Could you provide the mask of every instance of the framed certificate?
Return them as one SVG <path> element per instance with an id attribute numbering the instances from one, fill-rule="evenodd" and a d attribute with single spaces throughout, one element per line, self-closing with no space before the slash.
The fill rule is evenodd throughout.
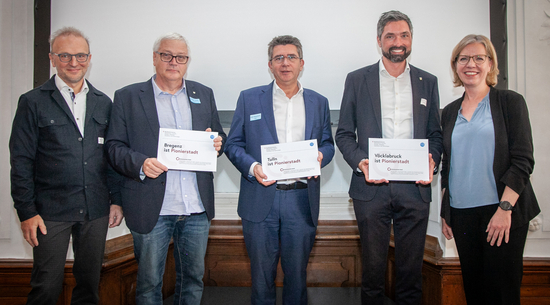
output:
<path id="1" fill-rule="evenodd" d="M 429 143 L 427 139 L 391 139 L 369 138 L 369 179 L 385 179 L 389 181 L 417 181 L 421 180 L 425 181 L 429 180 Z"/>

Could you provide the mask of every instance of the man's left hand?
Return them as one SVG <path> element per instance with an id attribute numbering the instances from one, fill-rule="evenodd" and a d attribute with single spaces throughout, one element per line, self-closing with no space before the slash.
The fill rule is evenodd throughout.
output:
<path id="1" fill-rule="evenodd" d="M 319 150 L 318 152 L 318 156 L 317 160 L 319 163 L 320 168 L 322 167 L 322 163 L 323 155 Z M 316 180 L 318 176 L 314 176 L 314 177 Z M 309 179 L 312 177 L 310 176 L 308 177 L 306 178 Z"/>
<path id="2" fill-rule="evenodd" d="M 221 148 L 222 144 L 222 137 L 218 135 L 213 141 L 214 141 L 214 145 L 216 152 L 217 150 L 217 154 L 219 157 L 219 152 Z M 204 131 L 208 132 L 212 132 L 211 128 L 208 128 Z"/>
<path id="3" fill-rule="evenodd" d="M 432 182 L 433 178 L 433 175 L 435 167 L 435 162 L 432 157 L 432 155 L 430 152 L 429 157 L 429 180 L 427 181 L 422 180 L 416 181 L 417 184 L 428 185 Z"/>
<path id="4" fill-rule="evenodd" d="M 113 204 L 110 206 L 109 223 L 109 228 L 113 228 L 120 225 L 121 222 L 123 218 L 123 212 L 121 206 Z"/>

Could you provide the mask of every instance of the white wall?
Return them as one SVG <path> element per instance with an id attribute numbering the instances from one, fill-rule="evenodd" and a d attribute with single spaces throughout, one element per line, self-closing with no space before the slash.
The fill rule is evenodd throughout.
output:
<path id="1" fill-rule="evenodd" d="M 304 47 L 305 69 L 300 80 L 305 87 L 315 90 L 328 97 L 332 109 L 339 109 L 346 73 L 379 60 L 380 54 L 376 42 L 376 23 L 381 13 L 391 9 L 397 9 L 407 13 L 412 20 L 414 29 L 411 63 L 438 76 L 442 107 L 459 96 L 462 90 L 452 88 L 449 58 L 452 48 L 466 34 L 477 33 L 489 36 L 489 4 L 477 0 L 445 1 L 431 0 L 417 1 L 395 0 L 390 2 L 374 1 L 342 0 L 337 2 L 324 0 L 284 1 L 277 2 L 244 0 L 176 1 L 119 0 L 115 1 L 52 0 L 52 31 L 64 26 L 75 26 L 88 35 L 91 41 L 92 63 L 87 76 L 94 85 L 113 98 L 115 90 L 128 84 L 146 80 L 153 74 L 152 57 L 152 44 L 158 36 L 170 31 L 180 32 L 188 39 L 192 58 L 187 77 L 213 87 L 220 110 L 233 110 L 240 90 L 272 81 L 267 66 L 267 44 L 275 35 L 290 34 L 300 38 Z M 0 154 L 0 258 L 32 258 L 30 247 L 23 241 L 9 194 L 9 157 L 7 143 L 18 96 L 32 88 L 32 28 L 33 0 L 1 0 L 0 13 L 0 53 L 1 99 Z M 351 172 L 338 151 L 333 162 L 324 169 L 320 219 L 353 219 L 353 210 L 347 199 L 347 193 Z M 218 219 L 236 219 L 236 199 L 240 175 L 223 155 L 215 179 Z M 428 234 L 438 237 L 447 256 L 454 256 L 454 242 L 445 242 L 440 233 L 439 212 L 439 185 L 435 185 Z M 549 256 L 543 249 L 548 248 L 550 237 L 538 230 L 528 242 L 525 256 Z M 540 103 L 529 104 L 531 115 L 539 113 L 545 106 Z M 109 231 L 109 238 L 128 233 L 126 227 Z M 537 153 L 537 169 L 534 180 L 543 172 L 540 159 L 543 153 Z M 539 194 L 544 187 L 535 183 L 535 191 Z M 535 144 L 545 142 L 535 135 Z M 536 146 L 538 152 L 550 149 Z M 521 62 L 525 54 L 516 54 Z M 522 69 L 518 74 L 525 73 L 530 70 Z M 467 11 L 467 22 L 463 21 Z"/>
<path id="2" fill-rule="evenodd" d="M 525 96 L 529 110 L 534 142 L 535 168 L 531 179 L 542 213 L 531 223 L 540 229 L 529 233 L 524 256 L 550 257 L 550 216 L 544 217 L 546 213 L 550 213 L 550 188 L 548 187 L 550 179 L 550 138 L 548 134 L 550 127 L 550 121 L 548 117 L 550 113 L 550 20 L 550 0 L 508 0 L 509 80 L 509 87 Z"/>
<path id="3" fill-rule="evenodd" d="M 328 98 L 332 109 L 339 109 L 345 77 L 349 72 L 377 61 L 380 56 L 376 42 L 376 23 L 381 13 L 393 9 L 398 9 L 408 14 L 413 23 L 414 29 L 411 63 L 439 76 L 442 107 L 456 98 L 460 90 L 453 90 L 448 62 L 452 48 L 465 35 L 471 33 L 489 34 L 489 1 L 480 6 L 480 0 L 443 1 L 437 0 L 412 1 L 402 0 L 387 1 L 323 0 L 290 1 L 226 0 L 166 0 L 161 2 L 145 0 L 96 0 L 92 2 L 83 0 L 52 0 L 52 31 L 67 25 L 76 26 L 90 37 L 93 57 L 88 79 L 112 98 L 115 90 L 129 84 L 146 80 L 152 76 L 152 44 L 158 36 L 171 31 L 179 32 L 188 39 L 192 57 L 187 77 L 213 87 L 219 110 L 234 110 L 239 92 L 244 89 L 268 83 L 271 79 L 267 65 L 267 43 L 276 35 L 291 34 L 301 39 L 304 49 L 305 68 L 300 81 L 307 87 L 317 91 Z M 456 12 L 468 12 L 468 22 L 463 22 L 464 15 Z M 82 7 L 75 14 L 75 7 Z"/>
<path id="4" fill-rule="evenodd" d="M 32 88 L 33 66 L 33 4 L 32 0 L 19 1 L 13 0 L 1 0 L 0 5 L 0 128 L 0 258 L 13 258 L 28 257 L 32 255 L 31 249 L 23 239 L 15 211 L 13 207 L 10 192 L 9 174 L 10 170 L 8 144 L 11 127 L 12 118 L 16 108 L 18 98 L 20 94 Z"/>

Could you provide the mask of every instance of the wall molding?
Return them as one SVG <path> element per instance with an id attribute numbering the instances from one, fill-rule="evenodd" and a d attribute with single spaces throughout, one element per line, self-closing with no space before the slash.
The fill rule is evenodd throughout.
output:
<path id="1" fill-rule="evenodd" d="M 352 220 L 320 220 L 315 243 L 308 268 L 308 287 L 341 287 L 360 286 L 361 272 L 360 244 L 356 222 Z M 240 220 L 212 220 L 206 259 L 205 284 L 213 286 L 251 286 L 250 269 L 243 236 Z M 134 304 L 135 286 L 137 271 L 137 264 L 134 258 L 132 236 L 128 234 L 107 241 L 100 287 L 101 304 Z M 465 304 L 460 267 L 458 258 L 442 258 L 442 251 L 436 238 L 427 235 L 423 267 L 423 304 L 436 305 L 454 305 Z M 30 288 L 29 284 L 33 260 L 1 259 L 0 264 L 0 304 L 24 304 Z M 522 291 L 522 304 L 550 304 L 550 258 L 525 258 Z M 72 289 L 75 283 L 72 273 L 72 261 L 68 261 L 65 267 L 65 278 L 63 292 L 58 305 L 69 304 Z M 393 274 L 395 267 L 393 238 L 389 246 L 389 254 L 386 281 L 386 295 L 393 297 L 395 278 Z M 167 267 L 164 280 L 164 296 L 170 296 L 173 292 L 175 277 L 172 246 L 168 255 Z M 282 285 L 283 276 L 280 268 L 276 280 L 278 286 Z"/>

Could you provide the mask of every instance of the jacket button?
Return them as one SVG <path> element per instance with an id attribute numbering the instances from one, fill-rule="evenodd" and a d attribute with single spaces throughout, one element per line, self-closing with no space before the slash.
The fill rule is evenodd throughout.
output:
<path id="1" fill-rule="evenodd" d="M 79 212 L 80 213 L 82 214 L 84 212 L 83 209 L 80 209 Z"/>
<path id="2" fill-rule="evenodd" d="M 52 124 L 56 122 L 53 120 L 50 121 L 51 125 Z"/>
<path id="3" fill-rule="evenodd" d="M 78 140 L 80 142 L 84 139 L 81 137 L 79 137 Z"/>

